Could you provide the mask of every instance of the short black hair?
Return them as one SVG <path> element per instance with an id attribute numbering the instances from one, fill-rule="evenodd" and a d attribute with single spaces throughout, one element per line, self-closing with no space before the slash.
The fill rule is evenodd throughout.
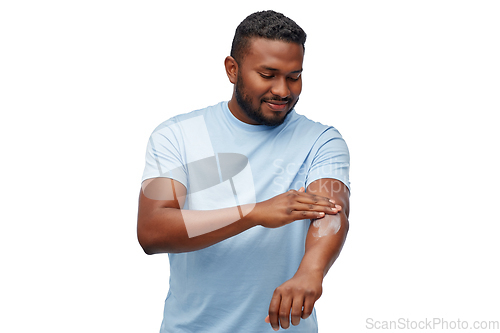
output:
<path id="1" fill-rule="evenodd" d="M 251 38 L 258 37 L 273 40 L 277 40 L 296 43 L 302 45 L 305 51 L 306 32 L 292 20 L 280 13 L 270 10 L 253 13 L 244 19 L 237 27 L 233 41 L 230 55 L 239 63 L 244 58 L 249 46 Z"/>

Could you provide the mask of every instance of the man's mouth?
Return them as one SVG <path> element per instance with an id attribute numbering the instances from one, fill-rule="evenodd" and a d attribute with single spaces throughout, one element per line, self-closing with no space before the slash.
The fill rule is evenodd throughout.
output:
<path id="1" fill-rule="evenodd" d="M 268 106 L 271 110 L 276 111 L 283 111 L 287 108 L 288 104 L 288 101 L 284 101 L 268 100 L 264 100 L 264 101 Z"/>

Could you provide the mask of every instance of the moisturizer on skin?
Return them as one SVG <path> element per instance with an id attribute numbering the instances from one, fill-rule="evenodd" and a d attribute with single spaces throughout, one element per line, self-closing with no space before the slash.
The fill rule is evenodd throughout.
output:
<path id="1" fill-rule="evenodd" d="M 318 238 L 330 235 L 335 234 L 340 230 L 341 224 L 340 214 L 333 215 L 327 215 L 323 218 L 314 220 L 313 225 L 317 230 L 313 231 L 313 236 Z"/>

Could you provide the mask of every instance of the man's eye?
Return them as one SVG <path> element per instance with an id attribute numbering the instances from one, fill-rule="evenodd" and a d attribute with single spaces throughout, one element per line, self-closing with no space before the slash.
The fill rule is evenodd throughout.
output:
<path id="1" fill-rule="evenodd" d="M 274 75 L 268 75 L 261 73 L 259 73 L 262 78 L 266 79 L 270 79 L 274 77 Z"/>

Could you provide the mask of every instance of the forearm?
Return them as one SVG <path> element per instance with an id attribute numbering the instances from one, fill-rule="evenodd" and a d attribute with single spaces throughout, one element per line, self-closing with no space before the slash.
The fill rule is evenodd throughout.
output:
<path id="1" fill-rule="evenodd" d="M 347 236 L 349 225 L 348 219 L 344 211 L 342 211 L 334 215 L 328 215 L 321 219 L 319 219 L 310 225 L 306 239 L 305 249 L 305 253 L 297 272 L 306 274 L 317 273 L 324 277 L 332 265 L 339 256 Z"/>
<path id="2" fill-rule="evenodd" d="M 269 308 L 269 316 L 265 319 L 275 330 L 279 328 L 280 323 L 283 328 L 289 328 L 290 316 L 292 325 L 298 325 L 301 319 L 306 319 L 312 313 L 315 301 L 322 295 L 322 285 L 324 277 L 331 266 L 340 253 L 347 234 L 348 224 L 346 214 L 341 211 L 334 215 L 327 215 L 317 221 L 322 223 L 311 223 L 306 239 L 305 253 L 297 271 L 294 276 L 275 289 Z M 335 218 L 339 218 L 339 223 L 338 228 L 333 225 Z M 294 304 L 299 304 L 299 306 L 294 306 Z"/>
<path id="3" fill-rule="evenodd" d="M 325 198 L 336 207 L 322 217 L 316 217 L 310 225 L 306 238 L 304 255 L 295 275 L 274 290 L 269 309 L 269 316 L 265 319 L 276 331 L 280 326 L 285 329 L 289 327 L 290 317 L 292 325 L 298 325 L 301 319 L 306 319 L 312 313 L 314 304 L 321 295 L 323 279 L 331 266 L 339 255 L 345 241 L 348 229 L 349 203 L 348 189 L 340 181 L 333 179 L 320 179 L 311 183 L 308 187 L 307 192 Z"/>
<path id="4" fill-rule="evenodd" d="M 337 212 L 329 198 L 304 193 L 303 187 L 299 191 L 291 190 L 261 202 L 216 210 L 183 210 L 185 199 L 185 188 L 180 184 L 176 184 L 174 180 L 156 179 L 146 186 L 146 190 L 141 192 L 139 198 L 138 227 L 137 231 L 139 242 L 147 254 L 162 253 L 188 252 L 202 249 L 234 236 L 257 225 L 267 228 L 278 228 L 297 220 L 317 218 Z"/>
<path id="5" fill-rule="evenodd" d="M 139 241 L 144 250 L 147 254 L 188 252 L 202 249 L 234 236 L 256 225 L 256 221 L 252 217 L 247 214 L 250 207 L 246 206 L 207 211 L 182 210 L 174 208 L 159 208 L 142 216 L 139 211 L 139 219 L 142 218 L 138 232 Z M 244 212 L 240 215 L 239 209 Z M 242 214 L 246 215 L 241 218 Z"/>

